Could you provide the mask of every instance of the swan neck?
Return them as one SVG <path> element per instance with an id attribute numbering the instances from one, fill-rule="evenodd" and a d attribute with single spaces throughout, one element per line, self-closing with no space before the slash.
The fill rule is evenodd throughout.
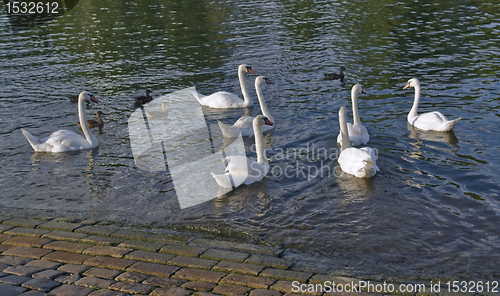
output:
<path id="1" fill-rule="evenodd" d="M 357 92 L 353 91 L 351 95 L 352 104 L 353 114 L 353 120 L 355 125 L 360 125 L 361 123 L 359 116 L 357 105 L 357 96 L 358 96 Z"/>
<path id="2" fill-rule="evenodd" d="M 91 133 L 89 128 L 85 111 L 86 101 L 82 98 L 80 98 L 78 102 L 78 109 L 80 125 L 87 141 L 92 147 L 96 145 L 97 141 L 97 140 L 93 134 Z"/>
<path id="3" fill-rule="evenodd" d="M 240 67 L 238 71 L 238 75 L 241 89 L 244 99 L 244 104 L 245 106 L 249 106 L 253 104 L 252 100 L 250 97 L 246 88 L 246 85 L 244 79 L 244 75 L 245 71 L 244 67 Z"/>
<path id="4" fill-rule="evenodd" d="M 263 97 L 261 88 L 261 84 L 256 81 L 255 84 L 255 87 L 257 95 L 261 110 L 262 114 L 266 117 L 272 122 L 274 123 L 274 119 L 271 114 Z"/>
<path id="5" fill-rule="evenodd" d="M 348 131 L 347 126 L 346 117 L 346 113 L 345 108 L 342 108 L 340 112 L 339 113 L 339 122 L 341 131 L 342 139 L 341 145 L 341 149 L 344 150 L 351 147 Z"/>
<path id="6" fill-rule="evenodd" d="M 255 140 L 257 156 L 257 162 L 262 165 L 264 166 L 268 166 L 268 161 L 264 147 L 264 139 L 261 127 L 258 121 L 254 121 L 253 126 L 255 134 Z"/>
<path id="7" fill-rule="evenodd" d="M 408 115 L 413 117 L 417 116 L 417 112 L 420 98 L 421 88 L 420 90 L 420 85 L 417 85 L 413 88 L 415 88 L 415 95 L 414 102 L 412 108 L 409 113 Z"/>

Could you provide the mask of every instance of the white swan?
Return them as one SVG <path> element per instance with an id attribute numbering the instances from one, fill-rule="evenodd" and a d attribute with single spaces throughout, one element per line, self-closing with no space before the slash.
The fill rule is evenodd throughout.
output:
<path id="1" fill-rule="evenodd" d="M 347 173 L 355 176 L 359 178 L 368 178 L 374 176 L 379 169 L 376 163 L 377 158 L 375 150 L 369 147 L 357 148 L 351 147 L 347 130 L 346 113 L 345 107 L 341 107 L 339 113 L 339 120 L 342 137 L 342 149 L 339 157 L 338 162 L 342 170 Z"/>
<path id="2" fill-rule="evenodd" d="M 357 97 L 359 93 L 366 94 L 364 90 L 360 84 L 355 84 L 352 88 L 351 92 L 351 96 L 353 113 L 353 118 L 354 124 L 347 123 L 347 128 L 351 145 L 354 146 L 365 145 L 369 140 L 369 135 L 367 130 L 362 124 L 358 113 L 357 102 Z M 342 133 L 339 133 L 337 139 L 337 143 L 342 144 Z"/>
<path id="3" fill-rule="evenodd" d="M 201 105 L 206 106 L 213 108 L 239 108 L 248 107 L 253 105 L 253 101 L 248 94 L 244 80 L 244 73 L 250 73 L 254 74 L 251 68 L 245 64 L 241 64 L 238 68 L 238 74 L 241 90 L 244 98 L 243 100 L 236 95 L 228 92 L 222 91 L 206 96 L 197 93 L 193 93 Z"/>
<path id="4" fill-rule="evenodd" d="M 256 132 L 255 136 L 255 140 L 257 156 L 257 161 L 249 159 L 245 156 L 231 156 L 227 157 L 229 160 L 225 174 L 219 174 L 211 173 L 219 186 L 226 188 L 235 188 L 242 184 L 248 185 L 262 180 L 269 170 L 269 165 L 264 146 L 264 139 L 261 126 L 270 125 L 274 124 L 264 116 L 260 115 L 253 119 L 253 127 Z"/>
<path id="5" fill-rule="evenodd" d="M 437 131 L 444 132 L 452 130 L 455 125 L 461 118 L 459 118 L 449 121 L 442 113 L 435 111 L 417 115 L 417 111 L 419 103 L 420 97 L 420 83 L 417 78 L 409 79 L 407 83 L 403 89 L 411 87 L 415 87 L 415 97 L 414 102 L 412 108 L 408 114 L 407 119 L 410 124 L 415 127 L 422 130 L 427 131 Z"/>
<path id="6" fill-rule="evenodd" d="M 85 111 L 86 102 L 92 101 L 98 104 L 98 101 L 92 93 L 88 91 L 80 92 L 78 103 L 78 109 L 80 124 L 85 137 L 82 136 L 72 131 L 64 130 L 60 130 L 53 133 L 47 138 L 40 139 L 34 136 L 24 129 L 21 130 L 35 151 L 40 152 L 62 152 L 85 149 L 89 149 L 97 147 L 99 144 L 96 138 L 90 131 L 87 122 Z"/>
<path id="7" fill-rule="evenodd" d="M 226 125 L 222 122 L 218 121 L 219 126 L 222 132 L 224 137 L 238 137 L 241 131 L 242 136 L 254 136 L 253 121 L 255 117 L 251 116 L 242 116 L 231 126 Z M 255 87 L 257 95 L 260 105 L 262 114 L 267 117 L 269 121 L 275 123 L 274 119 L 270 113 L 266 103 L 262 95 L 261 85 L 264 83 L 273 84 L 269 79 L 263 76 L 258 76 L 255 80 Z M 261 127 L 263 133 L 274 128 L 270 125 L 265 125 Z"/>

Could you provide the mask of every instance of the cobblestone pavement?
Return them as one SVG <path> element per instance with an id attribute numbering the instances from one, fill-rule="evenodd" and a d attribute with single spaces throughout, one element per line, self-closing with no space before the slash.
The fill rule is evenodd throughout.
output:
<path id="1" fill-rule="evenodd" d="M 267 296 L 321 295 L 325 293 L 321 285 L 326 281 L 335 282 L 337 293 L 326 293 L 340 295 L 381 295 L 384 293 L 355 293 L 358 279 L 317 274 L 293 269 L 294 262 L 281 258 L 282 249 L 268 246 L 196 237 L 189 237 L 184 234 L 156 232 L 152 230 L 134 229 L 107 225 L 67 222 L 56 219 L 49 220 L 12 218 L 3 221 L 0 216 L 0 296 L 22 295 L 39 296 L 47 295 L 62 296 L 117 296 L 136 295 L 209 296 L 232 295 Z M 416 295 L 416 293 L 399 293 L 403 295 Z M 352 285 L 354 292 L 350 291 Z"/>

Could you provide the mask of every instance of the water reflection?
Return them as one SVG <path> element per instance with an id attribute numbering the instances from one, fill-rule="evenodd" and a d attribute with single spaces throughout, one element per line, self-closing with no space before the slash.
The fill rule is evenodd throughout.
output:
<path id="1" fill-rule="evenodd" d="M 409 123 L 407 123 L 408 128 L 410 132 L 409 137 L 418 141 L 414 144 L 415 150 L 419 150 L 424 142 L 424 141 L 441 142 L 445 143 L 452 147 L 452 152 L 458 152 L 460 147 L 457 145 L 458 139 L 455 134 L 453 130 L 446 132 L 425 131 L 417 129 Z"/>

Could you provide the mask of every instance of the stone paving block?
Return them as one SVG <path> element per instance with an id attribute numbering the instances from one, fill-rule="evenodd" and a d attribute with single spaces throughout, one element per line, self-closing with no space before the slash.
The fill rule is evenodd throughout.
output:
<path id="1" fill-rule="evenodd" d="M 86 271 L 82 274 L 83 276 L 96 277 L 104 279 L 108 279 L 111 280 L 123 272 L 124 271 L 119 270 L 115 270 L 104 268 L 98 268 L 94 267 Z"/>
<path id="2" fill-rule="evenodd" d="M 292 281 L 281 281 L 281 280 L 276 282 L 268 289 L 278 291 L 285 293 L 291 293 L 298 292 L 296 287 L 295 290 Z"/>
<path id="3" fill-rule="evenodd" d="M 217 265 L 212 268 L 212 270 L 216 271 L 220 271 L 230 273 L 235 273 L 258 276 L 257 275 L 264 269 L 264 266 L 244 263 L 232 262 L 224 261 L 220 261 Z"/>
<path id="4" fill-rule="evenodd" d="M 18 218 L 15 218 L 1 222 L 4 224 L 8 225 L 19 226 L 29 228 L 34 228 L 40 224 L 44 223 L 44 221 L 31 219 Z"/>
<path id="5" fill-rule="evenodd" d="M 153 289 L 153 287 L 145 284 L 136 283 L 134 282 L 118 282 L 110 286 L 110 289 L 112 289 L 127 293 L 134 294 L 146 294 L 150 293 Z"/>
<path id="6" fill-rule="evenodd" d="M 91 247 L 92 245 L 85 244 L 81 243 L 66 241 L 53 241 L 43 246 L 44 249 L 48 249 L 62 251 L 76 253 L 81 253 L 86 249 Z"/>
<path id="7" fill-rule="evenodd" d="M 0 234 L 0 243 L 12 237 L 11 235 L 5 234 Z"/>
<path id="8" fill-rule="evenodd" d="M 282 269 L 287 269 L 293 265 L 293 261 L 288 260 L 264 255 L 251 255 L 250 257 L 245 260 L 245 263 L 255 264 Z"/>
<path id="9" fill-rule="evenodd" d="M 145 284 L 156 286 L 165 287 L 179 287 L 185 283 L 185 281 L 180 279 L 176 279 L 168 278 L 154 276 L 150 278 L 149 278 L 142 282 Z"/>
<path id="10" fill-rule="evenodd" d="M 3 255 L 16 256 L 21 257 L 25 257 L 35 259 L 39 259 L 52 252 L 51 250 L 47 250 L 38 248 L 34 248 L 21 246 L 22 247 L 17 247 L 11 248 L 3 252 Z"/>
<path id="11" fill-rule="evenodd" d="M 188 245 L 197 246 L 210 247 L 214 248 L 231 249 L 237 246 L 239 244 L 238 243 L 227 241 L 220 240 L 204 239 L 196 239 L 188 243 Z"/>
<path id="12" fill-rule="evenodd" d="M 141 281 L 143 281 L 151 277 L 151 276 L 146 274 L 135 272 L 124 272 L 116 277 L 115 280 L 120 281 L 143 282 Z"/>
<path id="13" fill-rule="evenodd" d="M 2 263 L 13 266 L 19 265 L 23 265 L 33 260 L 34 259 L 29 258 L 25 258 L 13 256 L 1 256 L 0 259 L 0 263 Z"/>
<path id="14" fill-rule="evenodd" d="M 164 247 L 160 249 L 159 253 L 168 253 L 178 255 L 190 256 L 197 257 L 201 254 L 205 252 L 207 249 L 203 247 L 195 246 L 191 246 L 180 244 L 167 243 Z"/>
<path id="15" fill-rule="evenodd" d="M 257 245 L 246 243 L 241 243 L 234 247 L 235 250 L 239 250 L 245 252 L 260 253 L 270 255 L 278 255 L 282 253 L 282 249 L 272 247 L 268 246 Z"/>
<path id="16" fill-rule="evenodd" d="M 105 236 L 109 236 L 113 233 L 117 231 L 118 229 L 112 227 L 102 226 L 97 226 L 94 225 L 90 226 L 83 226 L 78 228 L 73 231 L 79 233 L 84 233 L 94 235 Z"/>
<path id="17" fill-rule="evenodd" d="M 246 286 L 254 288 L 261 288 L 266 289 L 276 281 L 273 279 L 265 278 L 252 276 L 236 274 L 229 274 L 229 275 L 223 278 L 220 282 L 220 283 L 225 284 L 233 284 Z"/>
<path id="18" fill-rule="evenodd" d="M 198 281 L 191 281 L 184 283 L 181 287 L 192 290 L 201 291 L 210 291 L 218 285 L 214 283 L 213 283 Z"/>
<path id="19" fill-rule="evenodd" d="M 0 263 L 0 271 L 1 271 L 11 266 L 9 265 L 4 263 Z M 4 276 L 7 274 L 3 273 L 2 272 L 2 276 Z"/>
<path id="20" fill-rule="evenodd" d="M 88 296 L 129 296 L 129 295 L 123 292 L 116 291 L 105 289 L 101 289 L 99 290 L 98 290 L 89 294 Z"/>
<path id="21" fill-rule="evenodd" d="M 273 278 L 281 280 L 288 280 L 292 281 L 296 280 L 300 282 L 305 282 L 310 278 L 311 278 L 313 274 L 304 272 L 293 271 L 289 270 L 285 270 L 270 268 L 268 268 L 263 270 L 260 274 L 260 276 Z"/>
<path id="22" fill-rule="evenodd" d="M 161 233 L 156 233 L 143 231 L 129 230 L 118 230 L 110 236 L 123 239 L 132 240 L 141 240 L 154 241 L 177 242 L 185 243 L 190 239 L 184 236 L 178 235 L 173 235 Z"/>
<path id="23" fill-rule="evenodd" d="M 44 260 L 48 260 L 65 263 L 77 264 L 81 264 L 85 261 L 90 259 L 93 258 L 92 256 L 75 253 L 72 253 L 60 251 L 54 251 L 43 257 Z"/>
<path id="24" fill-rule="evenodd" d="M 68 231 L 70 232 L 82 226 L 82 224 L 65 222 L 61 222 L 52 220 L 41 224 L 36 227 L 39 229 L 57 230 Z"/>
<path id="25" fill-rule="evenodd" d="M 77 281 L 81 279 L 81 278 L 79 275 L 75 274 L 71 274 L 69 275 L 65 275 L 55 278 L 55 281 L 59 282 L 63 284 L 73 284 Z"/>
<path id="26" fill-rule="evenodd" d="M 26 291 L 27 290 L 26 288 L 13 285 L 4 283 L 0 283 L 0 290 L 2 294 L 0 295 L 5 296 L 16 296 Z"/>
<path id="27" fill-rule="evenodd" d="M 12 248 L 16 246 L 9 245 L 6 245 L 0 244 L 0 253 Z"/>
<path id="28" fill-rule="evenodd" d="M 31 291 L 28 291 L 18 295 L 19 296 L 46 296 L 49 295 L 44 292 L 33 290 L 29 290 Z"/>
<path id="29" fill-rule="evenodd" d="M 127 271 L 134 272 L 144 273 L 154 275 L 160 276 L 167 277 L 171 276 L 174 272 L 178 270 L 178 267 L 171 266 L 145 262 L 137 262 L 128 268 Z"/>
<path id="30" fill-rule="evenodd" d="M 0 224 L 0 233 L 5 231 L 14 227 L 15 226 L 8 225 Z"/>
<path id="31" fill-rule="evenodd" d="M 98 290 L 89 294 L 88 296 L 131 296 L 123 292 L 116 291 L 105 289 L 102 289 Z"/>
<path id="32" fill-rule="evenodd" d="M 163 254 L 151 252 L 141 250 L 137 250 L 130 253 L 126 254 L 124 258 L 127 259 L 142 261 L 145 261 L 153 263 L 166 263 L 175 256 L 170 254 Z"/>
<path id="33" fill-rule="evenodd" d="M 79 275 L 85 271 L 91 268 L 91 266 L 84 265 L 70 264 L 67 264 L 60 266 L 57 270 L 63 271 L 68 273 L 77 274 Z"/>
<path id="34" fill-rule="evenodd" d="M 178 287 L 166 287 L 162 288 L 159 288 L 154 290 L 150 295 L 153 296 L 186 296 L 191 295 L 192 291 L 182 288 Z"/>
<path id="35" fill-rule="evenodd" d="M 48 243 L 51 241 L 50 239 L 34 237 L 20 236 L 16 236 L 11 238 L 4 241 L 3 244 L 4 244 L 29 247 L 37 247 L 39 248 Z"/>
<path id="36" fill-rule="evenodd" d="M 3 277 L 0 278 L 0 282 L 8 284 L 16 285 L 20 285 L 24 282 L 31 280 L 31 277 L 22 276 L 14 275 L 11 275 Z"/>
<path id="37" fill-rule="evenodd" d="M 226 276 L 226 273 L 211 271 L 203 270 L 188 268 L 182 268 L 182 269 L 178 271 L 171 277 L 176 278 L 177 278 L 189 280 L 198 280 L 210 282 L 215 283 L 219 282 L 219 281 L 222 277 Z"/>
<path id="38" fill-rule="evenodd" d="M 32 277 L 36 279 L 46 279 L 53 280 L 58 277 L 62 275 L 66 274 L 66 272 L 56 270 L 48 269 L 50 270 L 46 270 L 33 274 Z"/>
<path id="39" fill-rule="evenodd" d="M 111 285 L 115 283 L 115 281 L 113 280 L 107 280 L 94 277 L 84 277 L 74 283 L 76 285 L 92 288 L 98 288 L 102 289 L 110 287 Z"/>
<path id="40" fill-rule="evenodd" d="M 218 296 L 220 295 L 208 292 L 200 291 L 196 291 L 198 292 L 195 292 L 191 295 L 196 296 Z"/>
<path id="41" fill-rule="evenodd" d="M 213 290 L 214 293 L 225 295 L 244 295 L 249 292 L 252 289 L 247 287 L 237 285 L 223 284 L 218 284 Z"/>
<path id="42" fill-rule="evenodd" d="M 24 282 L 22 285 L 23 287 L 34 290 L 38 290 L 44 292 L 48 292 L 57 287 L 61 285 L 61 283 L 52 280 L 46 279 L 37 278 Z"/>
<path id="43" fill-rule="evenodd" d="M 24 265 L 27 266 L 33 266 L 42 268 L 47 269 L 56 269 L 62 265 L 61 263 L 45 260 L 34 260 L 30 262 Z"/>
<path id="44" fill-rule="evenodd" d="M 29 266 L 12 266 L 3 270 L 3 272 L 20 276 L 24 276 L 28 277 L 35 273 L 39 272 L 45 269 L 37 267 Z"/>
<path id="45" fill-rule="evenodd" d="M 116 247 L 110 246 L 94 246 L 89 248 L 88 248 L 83 251 L 83 254 L 85 254 L 97 256 L 109 256 L 117 258 L 121 258 L 122 257 L 126 254 L 134 250 L 127 248 Z"/>
<path id="46" fill-rule="evenodd" d="M 255 289 L 250 292 L 249 296 L 279 296 L 283 295 L 281 293 L 277 291 L 273 291 L 265 289 Z"/>
<path id="47" fill-rule="evenodd" d="M 56 217 L 50 220 L 52 220 L 60 222 L 77 223 L 81 220 L 81 218 L 77 216 L 65 216 L 61 217 Z"/>
<path id="48" fill-rule="evenodd" d="M 200 258 L 212 259 L 217 260 L 221 260 L 239 262 L 244 262 L 244 260 L 250 256 L 246 253 L 231 251 L 214 249 L 210 249 L 200 255 Z"/>
<path id="49" fill-rule="evenodd" d="M 46 233 L 50 231 L 47 230 L 21 227 L 15 227 L 11 229 L 4 232 L 4 234 L 11 235 L 27 236 L 40 237 Z"/>
<path id="50" fill-rule="evenodd" d="M 61 286 L 56 288 L 50 292 L 50 295 L 59 296 L 86 296 L 95 291 L 95 290 L 90 288 L 72 285 L 63 285 Z"/>
<path id="51" fill-rule="evenodd" d="M 128 248 L 147 251 L 156 252 L 166 245 L 164 242 L 156 241 L 131 240 L 125 240 L 118 245 L 119 247 Z"/>
<path id="52" fill-rule="evenodd" d="M 178 266 L 197 268 L 202 269 L 209 270 L 219 262 L 219 261 L 214 260 L 197 258 L 193 257 L 181 256 L 177 256 L 170 260 L 169 263 L 170 264 Z"/>
<path id="53" fill-rule="evenodd" d="M 99 267 L 101 267 L 113 269 L 124 270 L 128 267 L 136 262 L 136 261 L 132 260 L 115 258 L 107 257 L 91 257 L 83 262 L 85 263 L 83 264 Z"/>
<path id="54" fill-rule="evenodd" d="M 80 242 L 83 243 L 91 244 L 96 245 L 115 246 L 120 244 L 120 243 L 124 240 L 115 238 L 103 236 L 93 235 L 88 235 L 88 236 L 81 239 Z"/>
<path id="55" fill-rule="evenodd" d="M 50 231 L 41 236 L 44 238 L 47 238 L 57 240 L 71 241 L 76 242 L 88 236 L 87 234 L 81 233 L 72 232 L 55 230 L 54 231 Z"/>

